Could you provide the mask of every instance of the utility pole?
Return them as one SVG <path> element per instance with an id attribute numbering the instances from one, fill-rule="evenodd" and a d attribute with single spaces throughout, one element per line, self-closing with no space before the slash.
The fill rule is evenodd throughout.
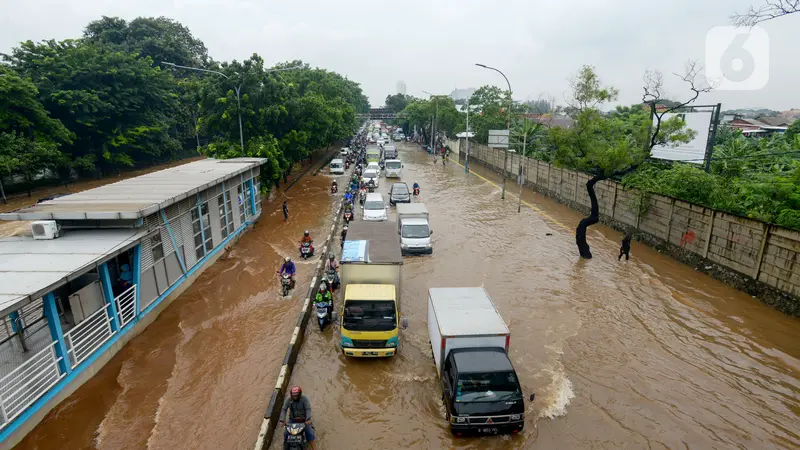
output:
<path id="1" fill-rule="evenodd" d="M 469 99 L 467 99 L 466 106 L 467 107 L 466 114 L 466 145 L 465 168 L 465 173 L 469 175 L 469 165 L 470 143 L 470 135 L 469 118 L 470 110 Z"/>
<path id="2" fill-rule="evenodd" d="M 487 69 L 495 71 L 501 74 L 507 83 L 508 87 L 509 97 L 509 104 L 507 118 L 507 129 L 509 133 L 509 141 L 510 139 L 510 124 L 511 112 L 513 104 L 513 99 L 511 93 L 511 86 L 509 81 L 505 74 L 499 70 L 495 68 L 478 63 L 475 64 L 478 66 Z M 503 175 L 501 195 L 501 199 L 504 199 L 506 184 L 506 173 L 508 154 L 508 148 L 504 152 L 504 160 Z"/>
<path id="3" fill-rule="evenodd" d="M 518 171 L 518 181 L 520 185 L 519 195 L 518 202 L 518 213 L 522 212 L 521 211 L 521 206 L 522 198 L 524 183 L 524 173 L 522 164 L 522 156 L 525 155 L 526 150 L 527 136 L 527 132 L 523 136 L 523 149 L 522 153 L 519 158 Z"/>

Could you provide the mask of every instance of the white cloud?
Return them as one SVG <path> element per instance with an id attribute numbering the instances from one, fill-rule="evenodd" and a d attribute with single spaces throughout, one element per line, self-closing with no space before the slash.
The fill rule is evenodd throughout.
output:
<path id="1" fill-rule="evenodd" d="M 659 69 L 668 74 L 681 71 L 685 61 L 692 59 L 702 61 L 706 31 L 714 26 L 727 25 L 729 15 L 761 0 L 551 0 L 409 0 L 400 3 L 370 2 L 362 0 L 289 2 L 270 0 L 141 0 L 132 3 L 112 0 L 0 0 L 0 52 L 5 52 L 22 40 L 79 37 L 85 24 L 104 15 L 133 19 L 138 16 L 168 16 L 183 23 L 205 42 L 212 56 L 217 60 L 243 59 L 257 52 L 269 63 L 297 59 L 347 75 L 351 79 L 361 82 L 372 103 L 378 104 L 395 89 L 396 80 L 403 79 L 410 94 L 423 95 L 421 91 L 447 93 L 454 88 L 493 84 L 504 87 L 505 82 L 498 74 L 473 66 L 478 61 L 502 69 L 509 78 L 517 98 L 536 97 L 542 92 L 562 100 L 569 76 L 583 64 L 595 65 L 603 81 L 621 89 L 620 104 L 635 103 L 640 97 L 642 73 L 647 69 Z M 715 92 L 703 98 L 703 103 L 722 102 L 724 107 L 762 106 L 777 109 L 800 107 L 800 92 L 795 85 L 800 76 L 800 62 L 795 56 L 800 18 L 790 16 L 764 25 L 772 40 L 770 82 L 763 90 L 751 92 Z M 680 99 L 686 92 L 676 78 L 668 76 L 668 90 Z"/>

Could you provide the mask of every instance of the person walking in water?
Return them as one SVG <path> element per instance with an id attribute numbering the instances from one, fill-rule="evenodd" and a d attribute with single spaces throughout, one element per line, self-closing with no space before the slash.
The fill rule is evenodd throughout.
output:
<path id="1" fill-rule="evenodd" d="M 626 261 L 629 260 L 629 253 L 631 248 L 632 232 L 628 231 L 624 237 L 621 243 L 620 253 L 618 257 L 618 261 L 622 259 L 623 254 L 626 258 Z"/>
<path id="2" fill-rule="evenodd" d="M 282 207 L 282 209 L 284 217 L 284 221 L 288 221 L 288 206 L 287 201 L 284 201 Z"/>

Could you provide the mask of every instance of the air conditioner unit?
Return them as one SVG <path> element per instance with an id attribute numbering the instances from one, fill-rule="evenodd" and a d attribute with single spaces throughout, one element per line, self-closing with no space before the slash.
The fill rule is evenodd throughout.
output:
<path id="1" fill-rule="evenodd" d="M 49 220 L 47 221 L 35 221 L 31 223 L 31 229 L 34 239 L 39 240 L 51 240 L 57 238 L 60 233 L 60 227 L 54 220 Z"/>

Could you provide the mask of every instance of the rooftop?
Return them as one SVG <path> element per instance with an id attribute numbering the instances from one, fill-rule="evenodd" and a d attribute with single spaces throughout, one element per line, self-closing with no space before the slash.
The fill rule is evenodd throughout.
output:
<path id="1" fill-rule="evenodd" d="M 505 372 L 514 370 L 508 357 L 501 348 L 484 348 L 478 351 L 467 349 L 456 349 L 452 350 L 459 373 L 484 373 Z"/>
<path id="2" fill-rule="evenodd" d="M 267 160 L 260 158 L 237 158 L 226 160 L 206 159 L 128 179 L 44 202 L 12 212 L 0 214 L 0 220 L 71 220 L 138 219 L 149 215 L 225 180 L 263 164 Z"/>
<path id="3" fill-rule="evenodd" d="M 379 222 L 371 222 L 360 220 L 349 223 L 346 240 L 342 254 L 342 262 L 346 263 L 361 262 L 371 264 L 402 264 L 403 260 L 401 252 L 396 223 L 387 221 Z"/>
<path id="4" fill-rule="evenodd" d="M 434 307 L 434 311 L 442 336 L 494 335 L 508 334 L 509 330 L 503 320 L 485 289 L 479 288 L 429 288 L 429 295 Z"/>
<path id="5" fill-rule="evenodd" d="M 100 229 L 96 230 L 71 230 L 54 240 L 35 240 L 31 237 L 21 236 L 0 239 L 0 318 L 25 303 L 37 299 L 66 282 L 94 268 L 110 256 L 129 249 L 147 235 L 149 231 L 136 229 Z"/>

